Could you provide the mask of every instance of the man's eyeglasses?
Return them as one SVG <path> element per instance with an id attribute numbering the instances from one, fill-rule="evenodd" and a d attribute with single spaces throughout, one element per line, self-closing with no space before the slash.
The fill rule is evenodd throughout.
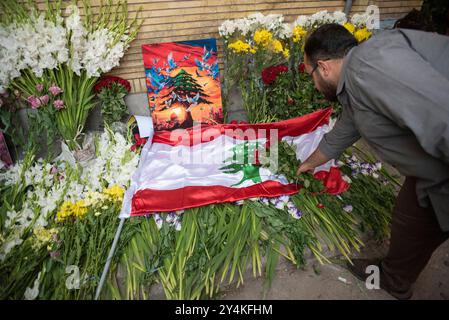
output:
<path id="1" fill-rule="evenodd" d="M 315 65 L 317 66 L 315 66 L 310 74 L 310 76 L 313 76 L 313 74 L 316 70 L 318 68 L 318 64 Z"/>
<path id="2" fill-rule="evenodd" d="M 308 75 L 313 76 L 313 74 L 318 67 L 319 66 L 318 64 L 318 60 L 316 64 L 316 65 L 313 69 L 311 73 Z M 330 60 L 329 58 L 327 59 L 320 59 L 320 61 L 326 61 Z"/>

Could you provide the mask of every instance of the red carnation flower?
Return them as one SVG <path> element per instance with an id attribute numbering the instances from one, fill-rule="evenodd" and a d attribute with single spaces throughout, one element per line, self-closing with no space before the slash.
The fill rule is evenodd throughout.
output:
<path id="1" fill-rule="evenodd" d="M 304 73 L 305 71 L 305 65 L 304 63 L 300 63 L 298 66 L 298 70 L 300 73 Z"/>
<path id="2" fill-rule="evenodd" d="M 95 93 L 99 93 L 103 88 L 104 87 L 110 87 L 111 83 L 115 82 L 121 85 L 126 88 L 127 92 L 131 92 L 131 87 L 130 82 L 122 78 L 115 76 L 105 76 L 101 78 L 100 78 L 94 87 L 94 91 Z"/>
<path id="3" fill-rule="evenodd" d="M 288 71 L 288 67 L 285 65 L 278 65 L 276 66 L 272 66 L 264 69 L 261 74 L 262 78 L 262 82 L 263 81 L 265 85 L 271 85 L 277 78 L 279 74 L 284 73 Z"/>

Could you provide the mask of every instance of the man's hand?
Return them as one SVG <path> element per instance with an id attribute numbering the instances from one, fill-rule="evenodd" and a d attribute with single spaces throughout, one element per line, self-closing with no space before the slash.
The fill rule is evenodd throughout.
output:
<path id="1" fill-rule="evenodd" d="M 295 173 L 298 175 L 305 172 L 311 171 L 317 167 L 325 163 L 330 160 L 327 156 L 326 156 L 318 149 L 316 149 L 310 156 L 310 157 L 303 162 L 298 168 L 297 172 Z"/>
<path id="2" fill-rule="evenodd" d="M 302 163 L 301 163 L 298 168 L 296 174 L 296 175 L 300 175 L 300 174 L 305 172 L 309 172 L 313 171 L 314 167 L 313 167 L 306 161 Z"/>

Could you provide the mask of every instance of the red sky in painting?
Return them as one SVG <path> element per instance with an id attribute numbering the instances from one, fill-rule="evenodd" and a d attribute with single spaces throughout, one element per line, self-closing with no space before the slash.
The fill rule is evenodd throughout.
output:
<path id="1" fill-rule="evenodd" d="M 180 67 L 188 67 L 195 66 L 194 62 L 194 58 L 197 58 L 201 60 L 201 57 L 203 53 L 203 47 L 195 47 L 187 45 L 182 44 L 170 43 L 161 43 L 157 44 L 142 45 L 142 48 L 144 64 L 144 68 L 150 68 L 154 66 L 157 68 L 164 68 L 164 62 L 167 62 L 167 57 L 170 51 L 173 53 L 173 58 L 176 64 Z M 214 64 L 217 58 L 215 54 L 209 59 L 208 64 Z M 183 57 L 186 55 L 190 55 L 189 60 L 183 61 Z M 155 66 L 153 63 L 153 58 L 159 59 L 158 63 Z"/>

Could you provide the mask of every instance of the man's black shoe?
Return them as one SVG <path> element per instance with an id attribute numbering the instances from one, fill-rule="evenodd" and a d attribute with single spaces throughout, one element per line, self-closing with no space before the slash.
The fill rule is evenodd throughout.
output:
<path id="1" fill-rule="evenodd" d="M 372 265 L 379 267 L 380 275 L 379 283 L 381 288 L 394 297 L 400 300 L 407 300 L 411 298 L 413 293 L 411 289 L 404 291 L 400 291 L 394 290 L 388 282 L 385 276 L 382 272 L 381 263 L 381 259 L 352 259 L 353 264 L 348 263 L 347 267 L 352 274 L 360 280 L 366 283 L 367 277 L 371 275 L 369 272 L 367 274 L 367 268 Z"/>

